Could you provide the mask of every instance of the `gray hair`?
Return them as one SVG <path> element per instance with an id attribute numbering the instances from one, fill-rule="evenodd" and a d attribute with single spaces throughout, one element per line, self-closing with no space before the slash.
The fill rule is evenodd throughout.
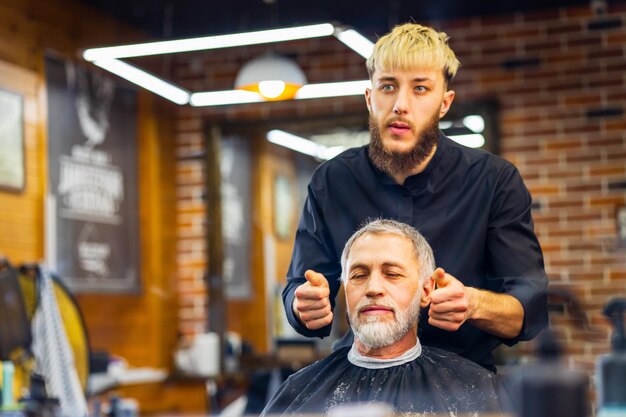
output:
<path id="1" fill-rule="evenodd" d="M 418 266 L 418 275 L 422 284 L 428 276 L 432 275 L 436 267 L 433 252 L 430 246 L 424 237 L 417 229 L 407 224 L 395 220 L 385 219 L 375 219 L 367 223 L 354 233 L 349 239 L 344 247 L 341 257 L 341 266 L 342 270 L 341 277 L 341 281 L 345 284 L 347 277 L 347 259 L 350 253 L 352 247 L 356 240 L 367 234 L 391 234 L 406 238 L 411 241 Z"/>

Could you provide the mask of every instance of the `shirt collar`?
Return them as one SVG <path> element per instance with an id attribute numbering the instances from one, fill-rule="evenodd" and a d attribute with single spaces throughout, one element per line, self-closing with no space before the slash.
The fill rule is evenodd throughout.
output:
<path id="1" fill-rule="evenodd" d="M 370 369 L 382 369 L 405 364 L 414 360 L 422 354 L 422 347 L 418 338 L 415 345 L 398 357 L 394 358 L 386 359 L 375 358 L 363 355 L 359 352 L 354 343 L 348 353 L 347 358 L 353 365 Z"/>

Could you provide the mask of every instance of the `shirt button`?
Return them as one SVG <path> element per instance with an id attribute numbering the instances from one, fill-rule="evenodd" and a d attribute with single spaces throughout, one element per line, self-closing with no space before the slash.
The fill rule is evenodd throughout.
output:
<path id="1" fill-rule="evenodd" d="M 403 196 L 407 196 L 409 195 L 409 191 L 407 189 L 403 188 L 401 189 L 401 193 Z"/>

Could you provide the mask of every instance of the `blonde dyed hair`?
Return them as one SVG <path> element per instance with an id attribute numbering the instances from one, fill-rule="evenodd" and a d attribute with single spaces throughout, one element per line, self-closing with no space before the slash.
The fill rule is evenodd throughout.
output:
<path id="1" fill-rule="evenodd" d="M 395 27 L 392 31 L 379 39 L 376 43 L 372 55 L 368 58 L 366 63 L 368 72 L 371 80 L 376 69 L 388 71 L 397 70 L 407 70 L 415 68 L 429 68 L 442 69 L 446 85 L 450 84 L 461 64 L 448 44 L 449 36 L 444 32 L 439 32 L 432 28 L 414 23 L 406 23 Z"/>

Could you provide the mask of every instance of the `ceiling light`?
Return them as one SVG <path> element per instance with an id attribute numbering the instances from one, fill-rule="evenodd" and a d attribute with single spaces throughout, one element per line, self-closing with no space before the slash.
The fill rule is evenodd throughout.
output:
<path id="1" fill-rule="evenodd" d="M 354 29 L 349 29 L 345 30 L 337 30 L 334 35 L 343 43 L 350 48 L 366 59 L 370 57 L 373 51 L 374 47 L 374 43 L 369 40 L 362 35 Z"/>
<path id="2" fill-rule="evenodd" d="M 138 68 L 117 59 L 97 59 L 94 64 L 146 89 L 175 103 L 181 105 L 189 103 L 190 93 L 174 85 Z"/>
<path id="3" fill-rule="evenodd" d="M 213 106 L 237 104 L 254 103 L 265 101 L 260 94 L 243 90 L 226 90 L 224 91 L 202 92 L 191 94 L 190 103 L 193 106 Z"/>
<path id="4" fill-rule="evenodd" d="M 268 132 L 266 137 L 270 142 L 313 157 L 324 160 L 330 159 L 344 150 L 345 148 L 341 146 L 327 147 L 312 141 L 282 130 L 275 129 Z"/>
<path id="5" fill-rule="evenodd" d="M 482 134 L 466 134 L 464 135 L 448 135 L 449 138 L 458 143 L 465 146 L 472 148 L 478 148 L 482 147 L 485 143 L 485 139 Z"/>
<path id="6" fill-rule="evenodd" d="M 83 54 L 84 59 L 178 104 L 190 103 L 194 106 L 209 106 L 261 102 L 265 100 L 277 100 L 289 98 L 304 99 L 358 95 L 364 94 L 365 88 L 370 88 L 369 80 L 304 85 L 306 81 L 305 77 L 292 79 L 269 75 L 255 80 L 246 89 L 245 84 L 240 87 L 250 91 L 212 91 L 192 93 L 171 83 L 161 79 L 141 69 L 123 62 L 118 58 L 126 58 L 224 48 L 271 43 L 328 36 L 334 36 L 347 46 L 367 59 L 373 50 L 373 43 L 353 29 L 347 29 L 328 23 L 313 25 L 186 39 L 86 49 Z"/>
<path id="7" fill-rule="evenodd" d="M 485 121 L 483 117 L 479 115 L 469 115 L 463 118 L 463 125 L 464 125 L 471 130 L 476 133 L 480 133 L 484 131 L 485 127 Z"/>
<path id="8" fill-rule="evenodd" d="M 368 80 L 360 80 L 356 81 L 312 84 L 306 85 L 300 88 L 296 94 L 295 99 L 306 99 L 343 96 L 358 95 L 364 95 L 366 89 L 371 87 L 371 82 Z"/>
<path id="9" fill-rule="evenodd" d="M 318 37 L 330 36 L 334 34 L 335 28 L 331 23 L 318 24 L 288 28 L 266 30 L 233 34 L 222 35 L 167 41 L 154 42 L 88 49 L 84 51 L 83 58 L 88 61 L 105 58 L 125 58 L 196 51 L 252 45 L 257 44 L 272 43 Z"/>
<path id="10" fill-rule="evenodd" d="M 252 60 L 248 62 L 242 67 L 237 76 L 235 82 L 235 88 L 260 93 L 266 100 L 283 100 L 293 98 L 300 87 L 306 83 L 306 78 L 303 72 L 295 62 L 285 57 L 269 54 Z"/>

